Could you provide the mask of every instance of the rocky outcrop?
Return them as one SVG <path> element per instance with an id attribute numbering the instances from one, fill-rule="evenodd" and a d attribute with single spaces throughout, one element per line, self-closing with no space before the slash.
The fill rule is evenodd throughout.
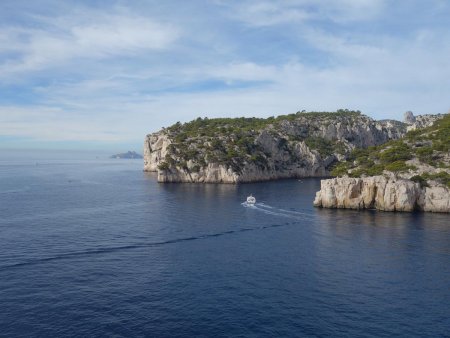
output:
<path id="1" fill-rule="evenodd" d="M 321 180 L 321 190 L 317 192 L 314 202 L 314 206 L 328 208 L 369 209 L 375 209 L 385 211 L 404 211 L 408 212 L 415 211 L 442 212 L 446 213 L 450 212 L 450 191 L 447 187 L 431 182 L 429 187 L 421 187 L 418 183 L 405 179 L 388 178 L 384 176 L 374 176 L 363 178 L 353 178 L 345 177 Z"/>
<path id="2" fill-rule="evenodd" d="M 155 172 L 158 170 L 158 166 L 165 158 L 168 153 L 168 147 L 172 142 L 168 136 L 168 135 L 163 132 L 164 131 L 156 133 L 147 135 L 144 142 L 143 152 L 144 156 L 144 171 Z"/>
<path id="3" fill-rule="evenodd" d="M 344 158 L 354 148 L 378 145 L 403 136 L 407 130 L 405 124 L 394 120 L 377 121 L 358 113 L 341 114 L 321 113 L 314 114 L 310 113 L 305 114 L 297 113 L 294 118 L 278 119 L 258 121 L 258 128 L 246 128 L 246 132 L 228 132 L 235 120 L 231 119 L 218 126 L 214 120 L 197 120 L 190 123 L 200 123 L 199 131 L 192 132 L 192 124 L 178 124 L 147 136 L 144 142 L 144 171 L 158 171 L 158 182 L 238 183 L 271 180 L 282 178 L 328 176 L 333 163 Z M 204 129 L 209 128 L 212 123 L 217 131 L 213 137 L 205 135 Z M 186 130 L 189 130 L 189 136 L 181 139 Z"/>
<path id="4" fill-rule="evenodd" d="M 416 119 L 412 111 L 408 111 L 404 113 L 404 122 L 408 124 L 413 124 L 416 120 Z"/>
<path id="5" fill-rule="evenodd" d="M 411 111 L 407 111 L 404 115 L 404 122 L 408 125 L 407 127 L 407 131 L 413 130 L 420 129 L 432 126 L 437 120 L 441 119 L 446 115 L 444 114 L 429 114 L 414 116 L 414 115 Z"/>

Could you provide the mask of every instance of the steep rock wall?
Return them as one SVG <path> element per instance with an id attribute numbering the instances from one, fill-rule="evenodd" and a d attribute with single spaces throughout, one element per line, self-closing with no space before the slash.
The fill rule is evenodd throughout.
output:
<path id="1" fill-rule="evenodd" d="M 181 147 L 175 142 L 176 134 L 172 133 L 168 128 L 146 136 L 144 143 L 144 171 L 158 171 L 158 182 L 238 183 L 271 180 L 281 178 L 304 177 L 321 177 L 329 175 L 329 167 L 335 162 L 344 158 L 345 153 L 356 147 L 364 147 L 380 144 L 392 139 L 398 139 L 404 135 L 406 128 L 404 124 L 392 120 L 376 121 L 364 115 L 359 116 L 315 118 L 301 116 L 293 120 L 284 120 L 275 126 L 270 124 L 253 134 L 253 147 L 258 149 L 261 163 L 249 161 L 250 156 L 255 154 L 249 153 L 247 158 L 239 161 L 239 165 L 232 165 L 219 162 L 202 154 L 204 147 L 210 146 L 211 141 L 206 138 L 198 137 L 194 146 L 190 145 L 188 150 L 194 150 L 201 154 L 194 158 L 183 159 L 183 165 L 160 166 L 170 157 L 174 157 L 176 163 L 177 149 Z M 307 145 L 307 138 L 320 138 L 334 143 L 339 142 L 343 150 L 339 152 L 324 153 Z M 233 136 L 218 134 L 215 138 L 226 144 Z M 198 165 L 198 157 L 202 157 L 202 165 Z"/>
<path id="2" fill-rule="evenodd" d="M 317 192 L 314 202 L 314 206 L 328 208 L 367 209 L 375 209 L 385 211 L 404 211 L 409 212 L 417 210 L 419 211 L 442 212 L 446 213 L 450 212 L 450 190 L 444 186 L 433 184 L 428 187 L 421 188 L 419 184 L 405 179 L 401 179 L 387 178 L 383 176 L 374 176 L 362 178 L 352 178 L 346 177 L 321 180 L 321 190 Z"/>

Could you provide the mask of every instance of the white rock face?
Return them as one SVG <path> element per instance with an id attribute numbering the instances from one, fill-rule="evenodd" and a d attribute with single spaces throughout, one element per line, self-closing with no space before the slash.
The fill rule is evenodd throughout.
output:
<path id="1" fill-rule="evenodd" d="M 180 170 L 158 170 L 158 182 L 167 183 L 175 183 L 179 182 L 186 183 L 232 183 L 234 184 L 239 182 L 239 176 L 231 170 L 222 165 L 219 165 L 214 163 L 210 163 L 206 168 L 202 168 L 199 172 L 192 172 L 188 170 L 184 169 Z"/>
<path id="2" fill-rule="evenodd" d="M 446 115 L 442 114 L 429 114 L 414 116 L 411 111 L 412 118 L 410 115 L 407 119 L 406 113 L 407 114 L 408 113 L 409 112 L 405 113 L 405 123 L 407 123 L 408 124 L 407 131 L 419 129 L 429 127 L 433 125 L 436 121 L 444 117 Z"/>
<path id="3" fill-rule="evenodd" d="M 419 204 L 422 208 L 423 211 L 440 212 L 449 212 L 450 208 L 450 202 L 449 189 L 441 186 L 436 186 L 430 187 L 425 188 L 425 193 L 421 194 Z"/>
<path id="4" fill-rule="evenodd" d="M 305 177 L 318 177 L 329 176 L 329 166 L 337 160 L 342 160 L 345 156 L 340 153 L 334 153 L 328 156 L 321 155 L 317 150 L 310 149 L 302 139 L 308 136 L 320 137 L 332 142 L 339 141 L 348 151 L 356 147 L 364 147 L 380 144 L 392 139 L 397 139 L 403 136 L 406 131 L 405 125 L 394 120 L 376 121 L 366 116 L 362 115 L 354 117 L 321 118 L 301 117 L 295 120 L 284 120 L 275 130 L 271 124 L 260 131 L 255 138 L 255 145 L 262 149 L 265 155 L 266 162 L 264 166 L 259 166 L 254 163 L 248 162 L 242 163 L 240 170 L 235 170 L 223 164 L 211 162 L 204 158 L 206 164 L 200 169 L 188 160 L 185 169 L 177 167 L 161 171 L 158 167 L 165 159 L 172 141 L 170 133 L 164 130 L 148 135 L 144 142 L 144 171 L 158 171 L 158 182 L 189 182 L 212 183 L 237 183 L 272 180 L 282 178 Z M 290 140 L 289 149 L 284 149 L 280 142 Z"/>
<path id="5" fill-rule="evenodd" d="M 416 119 L 412 111 L 408 111 L 404 113 L 404 122 L 408 124 L 413 124 L 416 120 Z"/>
<path id="6" fill-rule="evenodd" d="M 317 192 L 313 205 L 318 207 L 333 208 L 364 209 L 374 209 L 386 211 L 403 211 L 410 212 L 416 210 L 434 212 L 450 212 L 450 190 L 444 186 L 434 185 L 425 188 L 421 188 L 418 183 L 404 179 L 399 179 L 387 178 L 383 176 L 372 176 L 374 177 L 356 178 L 352 178 L 346 177 L 322 180 L 321 183 L 321 190 Z"/>
<path id="7" fill-rule="evenodd" d="M 154 133 L 147 136 L 144 142 L 144 149 L 143 153 L 144 161 L 144 171 L 157 171 L 160 163 L 165 157 L 167 153 L 167 147 L 171 144 L 171 140 L 163 133 Z"/>
<path id="8" fill-rule="evenodd" d="M 168 147 L 172 142 L 166 135 L 157 133 L 148 135 L 144 143 L 144 171 L 154 171 L 158 172 L 158 182 L 223 183 L 234 183 L 253 182 L 295 177 L 321 177 L 329 175 L 326 167 L 336 160 L 336 156 L 330 156 L 322 158 L 317 151 L 311 151 L 304 142 L 298 142 L 294 149 L 294 155 L 298 160 L 292 161 L 291 154 L 280 151 L 278 147 L 278 140 L 264 130 L 256 140 L 266 153 L 270 154 L 270 159 L 268 167 L 261 168 L 251 163 L 246 164 L 241 172 L 238 173 L 222 164 L 214 163 L 207 163 L 206 167 L 202 168 L 197 172 L 193 172 L 192 167 L 188 161 L 188 169 L 173 168 L 166 170 L 159 170 L 158 165 L 163 162 L 168 151 Z"/>

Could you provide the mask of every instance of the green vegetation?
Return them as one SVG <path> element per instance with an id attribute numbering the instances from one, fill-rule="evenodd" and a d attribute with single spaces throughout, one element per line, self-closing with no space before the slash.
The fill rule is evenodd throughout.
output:
<path id="1" fill-rule="evenodd" d="M 391 144 L 383 149 L 377 154 L 379 158 L 380 162 L 387 165 L 393 162 L 405 161 L 411 159 L 413 155 L 409 146 L 401 140 L 397 141 L 391 142 Z"/>
<path id="2" fill-rule="evenodd" d="M 332 142 L 324 138 L 312 135 L 315 130 L 307 131 L 304 135 L 290 134 L 289 131 L 284 130 L 286 121 L 298 121 L 299 126 L 306 122 L 311 123 L 325 119 L 331 123 L 337 118 L 350 120 L 356 116 L 360 116 L 362 112 L 341 109 L 336 112 L 307 112 L 303 111 L 292 114 L 265 118 L 199 118 L 183 124 L 179 122 L 165 129 L 165 133 L 169 135 L 173 142 L 168 149 L 168 155 L 160 166 L 160 170 L 167 170 L 172 167 L 196 172 L 201 170 L 209 162 L 224 164 L 239 173 L 246 163 L 251 163 L 261 168 L 266 168 L 268 164 L 267 155 L 261 147 L 255 140 L 263 129 L 267 130 L 278 142 L 278 149 L 294 162 L 296 158 L 293 145 L 300 141 L 304 141 L 309 147 L 325 157 L 330 155 L 334 152 L 345 154 L 348 150 L 343 142 Z M 188 162 L 193 164 L 188 166 Z"/>
<path id="3" fill-rule="evenodd" d="M 325 139 L 321 137 L 310 137 L 305 140 L 306 145 L 311 149 L 317 150 L 322 156 L 327 156 L 331 155 L 334 151 L 334 147 L 332 142 Z"/>
<path id="4" fill-rule="evenodd" d="M 416 175 L 412 177 L 411 176 L 411 180 L 415 182 L 420 184 L 421 187 L 427 187 L 428 185 L 428 184 L 425 178 L 420 175 Z"/>
<path id="5" fill-rule="evenodd" d="M 432 180 L 436 181 L 450 188 L 450 174 L 446 172 L 438 172 L 440 173 L 433 174 L 425 173 L 421 175 L 415 175 L 410 179 L 418 183 L 423 187 L 429 186 L 428 185 L 427 181 Z"/>
<path id="6" fill-rule="evenodd" d="M 426 128 L 408 132 L 402 140 L 391 141 L 379 146 L 353 150 L 348 157 L 347 161 L 337 163 L 332 170 L 332 175 L 337 176 L 348 175 L 354 177 L 358 177 L 362 175 L 372 176 L 382 174 L 384 170 L 396 173 L 418 170 L 415 166 L 407 165 L 406 160 L 416 159 L 435 168 L 449 169 L 448 156 L 450 149 L 450 115 L 447 114 L 444 118 L 436 122 L 433 126 Z M 415 175 L 410 179 L 421 184 L 421 186 L 427 186 L 427 180 L 434 180 L 450 187 L 450 174 L 444 171 L 434 174 L 429 174 Z"/>
<path id="7" fill-rule="evenodd" d="M 314 118 L 335 117 L 351 117 L 360 116 L 361 112 L 359 110 L 355 111 L 346 109 L 339 109 L 335 112 L 312 112 L 300 111 L 295 114 L 290 114 L 293 115 L 300 115 Z"/>
<path id="8" fill-rule="evenodd" d="M 164 130 L 172 142 L 168 149 L 168 154 L 158 167 L 161 171 L 175 168 L 193 173 L 200 172 L 210 163 L 222 164 L 240 174 L 248 163 L 262 169 L 269 169 L 269 165 L 278 170 L 285 164 L 299 163 L 297 146 L 299 142 L 304 142 L 310 149 L 319 153 L 323 159 L 333 154 L 342 154 L 348 159 L 344 162 L 335 163 L 331 175 L 338 176 L 349 175 L 353 177 L 381 175 L 385 170 L 400 175 L 407 173 L 413 175 L 412 180 L 425 187 L 431 179 L 450 187 L 450 175 L 446 172 L 450 167 L 448 160 L 450 149 L 450 114 L 436 122 L 432 127 L 408 132 L 403 139 L 389 142 L 379 146 L 350 150 L 347 142 L 331 140 L 324 137 L 324 127 L 328 128 L 338 121 L 352 126 L 366 119 L 359 111 L 339 110 L 335 112 L 307 112 L 303 111 L 292 114 L 266 118 L 201 118 L 185 123 L 178 122 Z M 415 175 L 419 170 L 408 161 L 413 159 L 436 168 L 440 168 L 440 173 Z M 273 151 L 273 146 L 283 160 L 274 163 L 269 157 Z M 266 136 L 270 138 L 268 148 L 263 144 Z M 258 141 L 260 134 L 264 136 Z M 267 135 L 261 134 L 263 130 Z"/>
<path id="9" fill-rule="evenodd" d="M 417 168 L 413 166 L 407 165 L 406 164 L 404 161 L 399 160 L 388 164 L 384 167 L 387 171 L 396 172 L 404 172 L 410 170 L 416 170 Z"/>
<path id="10" fill-rule="evenodd" d="M 351 166 L 350 162 L 337 162 L 330 173 L 334 176 L 343 176 L 348 174 L 349 170 L 350 168 L 351 170 Z"/>
<path id="11" fill-rule="evenodd" d="M 292 121 L 304 116 L 310 119 L 320 119 L 327 118 L 348 117 L 360 116 L 362 112 L 344 109 L 340 109 L 335 112 L 308 112 L 302 111 L 294 114 L 280 115 L 276 117 L 262 118 L 247 118 L 243 117 L 237 118 L 198 118 L 192 121 L 182 124 L 179 122 L 167 128 L 168 132 L 176 134 L 175 142 L 181 142 L 191 137 L 208 136 L 213 137 L 219 134 L 241 132 L 258 131 L 270 125 L 277 125 L 284 121 Z"/>
<path id="12" fill-rule="evenodd" d="M 450 174 L 446 172 L 439 172 L 441 173 L 431 174 L 426 173 L 421 176 L 426 180 L 433 180 L 445 185 L 450 188 Z"/>
<path id="13" fill-rule="evenodd" d="M 170 168 L 170 167 L 169 163 L 168 163 L 164 161 L 162 162 L 158 165 L 158 169 L 161 170 L 169 170 Z"/>

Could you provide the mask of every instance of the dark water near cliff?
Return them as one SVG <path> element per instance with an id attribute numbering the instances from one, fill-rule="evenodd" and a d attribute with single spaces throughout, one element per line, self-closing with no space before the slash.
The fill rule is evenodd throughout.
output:
<path id="1" fill-rule="evenodd" d="M 106 160 L 55 160 L 0 160 L 0 336 L 125 336 L 253 336 L 370 336 L 383 337 L 400 336 L 437 337 L 450 335 L 450 224 L 448 215 L 362 212 L 313 209 L 311 202 L 320 182 L 314 179 L 294 180 L 236 186 L 226 185 L 158 185 L 153 175 L 142 173 L 142 161 Z M 240 204 L 250 192 L 255 195 L 259 203 L 254 209 Z"/>

